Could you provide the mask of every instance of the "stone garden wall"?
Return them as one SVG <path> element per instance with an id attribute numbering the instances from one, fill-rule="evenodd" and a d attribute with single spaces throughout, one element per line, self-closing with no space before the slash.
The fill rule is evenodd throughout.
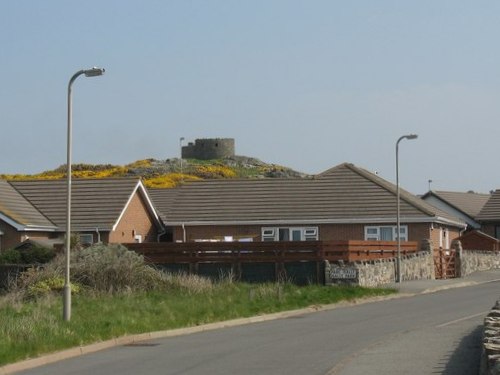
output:
<path id="1" fill-rule="evenodd" d="M 484 321 L 484 327 L 481 362 L 480 369 L 480 375 L 500 375 L 500 300 L 498 300 Z"/>
<path id="2" fill-rule="evenodd" d="M 381 286 L 395 282 L 396 270 L 396 258 L 385 259 L 347 263 L 340 262 L 335 264 L 326 263 L 325 268 L 325 282 L 327 285 L 338 284 L 353 284 L 368 287 L 374 287 Z M 434 279 L 434 264 L 431 252 L 423 251 L 418 253 L 410 255 L 405 255 L 401 257 L 401 275 L 403 281 L 425 279 Z"/>

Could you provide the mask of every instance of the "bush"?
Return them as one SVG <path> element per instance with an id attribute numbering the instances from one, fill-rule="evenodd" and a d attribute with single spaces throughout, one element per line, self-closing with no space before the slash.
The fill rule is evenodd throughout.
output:
<path id="1" fill-rule="evenodd" d="M 37 282 L 33 284 L 28 286 L 27 291 L 27 297 L 39 297 L 47 295 L 53 292 L 61 292 L 64 288 L 65 281 L 63 277 L 52 276 L 46 279 Z M 76 294 L 80 292 L 81 288 L 78 284 L 71 284 L 70 286 L 72 293 Z"/>
<path id="2" fill-rule="evenodd" d="M 14 249 L 9 249 L 5 251 L 0 254 L 0 264 L 28 264 L 47 263 L 55 257 L 55 250 L 39 246 L 34 246 L 30 248 L 22 250 Z"/>
<path id="3" fill-rule="evenodd" d="M 47 263 L 55 257 L 55 253 L 54 249 L 39 246 L 35 246 L 30 249 L 20 251 L 23 264 Z"/>
<path id="4" fill-rule="evenodd" d="M 20 264 L 22 263 L 22 259 L 21 254 L 18 250 L 11 249 L 7 249 L 0 254 L 0 264 Z"/>
<path id="5" fill-rule="evenodd" d="M 79 251 L 72 267 L 72 278 L 79 283 L 98 291 L 110 292 L 133 291 L 144 291 L 157 289 L 163 287 L 165 283 L 164 274 L 161 272 L 145 264 L 144 258 L 140 255 L 118 244 L 105 245 L 98 244 Z"/>
<path id="6" fill-rule="evenodd" d="M 87 291 L 113 293 L 136 291 L 147 291 L 164 289 L 168 285 L 166 275 L 162 272 L 145 264 L 143 257 L 121 245 L 108 245 L 98 244 L 72 253 L 70 274 L 71 278 L 71 287 L 74 292 L 82 290 Z M 59 254 L 50 262 L 40 267 L 33 267 L 21 274 L 16 284 L 10 291 L 16 291 L 29 298 L 38 296 L 62 290 L 65 271 L 65 254 Z"/>

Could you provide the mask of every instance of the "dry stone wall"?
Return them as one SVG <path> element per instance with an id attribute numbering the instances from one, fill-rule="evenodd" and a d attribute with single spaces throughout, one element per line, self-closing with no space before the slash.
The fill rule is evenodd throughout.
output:
<path id="1" fill-rule="evenodd" d="M 500 253 L 496 252 L 489 251 L 469 250 L 462 250 L 459 256 L 459 276 L 463 277 L 477 271 L 482 271 L 500 268 Z"/>
<path id="2" fill-rule="evenodd" d="M 396 268 L 396 258 L 391 258 L 372 261 L 366 261 L 347 263 L 340 262 L 333 264 L 326 262 L 325 269 L 325 281 L 327 285 L 338 284 L 352 284 L 367 287 L 374 287 L 386 285 L 395 282 Z M 423 251 L 416 254 L 410 255 L 405 255 L 401 257 L 401 274 L 403 281 L 425 279 L 434 279 L 434 264 L 431 252 Z"/>
<path id="3" fill-rule="evenodd" d="M 500 375 L 500 300 L 498 300 L 484 321 L 483 343 L 481 360 L 480 371 L 480 375 Z"/>

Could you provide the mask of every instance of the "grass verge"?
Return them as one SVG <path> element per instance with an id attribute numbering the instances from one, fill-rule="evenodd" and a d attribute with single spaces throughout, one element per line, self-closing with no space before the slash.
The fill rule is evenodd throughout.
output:
<path id="1" fill-rule="evenodd" d="M 250 284 L 221 282 L 210 288 L 195 291 L 178 288 L 172 290 L 113 294 L 79 295 L 73 296 L 72 319 L 69 323 L 62 320 L 62 302 L 59 296 L 50 295 L 36 300 L 21 303 L 10 301 L 5 296 L 0 302 L 0 366 L 44 354 L 68 348 L 102 341 L 126 335 L 185 327 L 232 319 L 301 308 L 313 305 L 331 304 L 341 301 L 395 293 L 392 289 L 372 289 L 357 287 L 328 287 L 313 285 L 301 287 L 290 284 Z"/>

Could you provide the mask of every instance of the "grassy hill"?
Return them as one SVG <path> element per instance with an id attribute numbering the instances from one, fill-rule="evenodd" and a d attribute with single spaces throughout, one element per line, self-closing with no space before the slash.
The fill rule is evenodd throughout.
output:
<path id="1" fill-rule="evenodd" d="M 149 159 L 139 160 L 124 166 L 120 166 L 108 164 L 76 164 L 72 165 L 73 178 L 96 178 L 119 177 L 129 177 L 133 176 L 142 178 L 146 186 L 158 188 L 168 188 L 175 187 L 183 181 L 202 179 L 233 178 L 264 178 L 305 177 L 306 175 L 286 167 L 266 163 L 254 158 L 242 156 L 235 156 L 230 158 L 210 160 L 182 159 L 182 167 L 180 158 L 163 160 Z M 0 178 L 9 180 L 30 179 L 58 179 L 65 178 L 66 165 L 62 165 L 56 169 L 32 175 L 17 174 L 11 175 L 1 174 Z"/>

